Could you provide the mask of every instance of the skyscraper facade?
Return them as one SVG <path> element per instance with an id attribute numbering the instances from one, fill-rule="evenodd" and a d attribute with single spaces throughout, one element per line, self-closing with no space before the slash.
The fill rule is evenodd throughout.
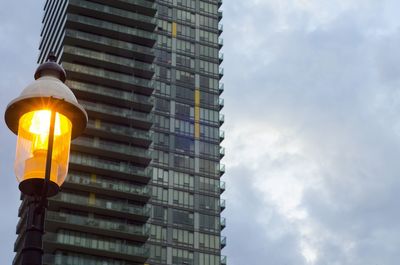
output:
<path id="1" fill-rule="evenodd" d="M 67 83 L 88 113 L 89 121 L 85 134 L 73 142 L 70 157 L 69 174 L 60 194 L 50 199 L 46 222 L 46 233 L 44 237 L 45 265 L 102 265 L 169 264 L 212 265 L 227 264 L 220 252 L 226 243 L 220 232 L 226 226 L 221 214 L 226 204 L 220 197 L 226 187 L 220 179 L 225 171 L 219 160 L 224 156 L 224 149 L 219 146 L 225 135 L 220 129 L 224 120 L 219 111 L 224 107 L 220 95 L 223 91 L 221 63 L 223 59 L 220 52 L 221 47 L 221 0 L 162 0 L 157 1 L 137 0 L 46 0 L 45 4 L 38 63 L 44 62 L 49 52 L 54 51 L 67 73 Z M 14 265 L 20 264 L 20 251 L 24 238 L 26 202 L 22 196 L 15 248 Z"/>

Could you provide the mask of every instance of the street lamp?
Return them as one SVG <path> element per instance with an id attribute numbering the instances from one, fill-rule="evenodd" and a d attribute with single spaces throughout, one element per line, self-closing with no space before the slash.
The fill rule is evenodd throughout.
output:
<path id="1" fill-rule="evenodd" d="M 54 54 L 50 54 L 47 61 L 39 66 L 34 74 L 35 80 L 23 90 L 19 97 L 10 102 L 5 113 L 5 121 L 10 130 L 18 136 L 14 169 L 19 185 L 20 191 L 27 196 L 28 208 L 25 231 L 23 235 L 24 243 L 21 253 L 22 257 L 22 265 L 42 265 L 42 236 L 44 232 L 44 220 L 47 203 L 47 198 L 57 194 L 67 175 L 71 139 L 77 138 L 85 129 L 88 119 L 87 114 L 72 92 L 64 83 L 66 79 L 66 74 L 63 68 L 57 63 Z"/>

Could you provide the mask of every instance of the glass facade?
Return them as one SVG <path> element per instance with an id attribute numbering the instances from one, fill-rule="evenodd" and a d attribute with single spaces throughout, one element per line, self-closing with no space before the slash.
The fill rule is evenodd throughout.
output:
<path id="1" fill-rule="evenodd" d="M 150 255 L 149 264 L 186 264 L 195 265 L 210 264 L 217 265 L 221 264 L 221 249 L 226 245 L 221 243 L 221 231 L 223 227 L 220 222 L 220 216 L 225 204 L 220 198 L 222 191 L 220 178 L 223 173 L 220 169 L 220 160 L 225 152 L 220 147 L 221 138 L 219 129 L 222 124 L 220 111 L 223 107 L 223 101 L 220 97 L 220 80 L 223 76 L 220 72 L 220 65 L 223 59 L 220 52 L 221 46 L 219 40 L 222 29 L 219 23 L 223 15 L 219 9 L 221 2 L 213 0 L 206 1 L 194 0 L 158 0 L 157 5 L 158 40 L 155 49 L 156 56 L 155 65 L 154 121 L 153 131 L 154 139 L 152 164 L 153 170 L 153 178 L 151 184 L 153 191 L 151 200 L 152 214 L 149 223 L 158 227 L 158 236 L 150 236 L 149 245 L 155 250 L 160 249 L 158 256 Z"/>
<path id="2" fill-rule="evenodd" d="M 226 265 L 226 257 L 221 256 L 221 250 L 226 244 L 226 238 L 221 236 L 226 221 L 220 214 L 225 208 L 225 201 L 220 198 L 225 189 L 225 183 L 219 180 L 226 170 L 220 161 L 225 151 L 220 145 L 225 133 L 219 129 L 224 121 L 220 112 L 224 105 L 220 96 L 224 88 L 220 81 L 224 74 L 220 66 L 223 60 L 222 49 L 221 0 L 114 0 L 46 0 L 38 63 L 43 62 L 50 51 L 54 51 L 67 72 L 68 84 L 88 113 L 89 121 L 85 134 L 72 142 L 68 177 L 61 193 L 50 200 L 46 221 L 46 234 L 44 238 L 45 264 L 88 265 L 132 265 L 141 264 L 164 265 Z M 25 218 L 26 201 L 22 198 L 17 229 L 18 236 L 15 246 L 16 254 L 13 265 L 19 265 Z"/>

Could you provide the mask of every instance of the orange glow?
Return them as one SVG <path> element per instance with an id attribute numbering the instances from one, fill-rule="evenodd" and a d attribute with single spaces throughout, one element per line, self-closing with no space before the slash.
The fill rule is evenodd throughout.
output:
<path id="1" fill-rule="evenodd" d="M 49 130 L 50 126 L 51 112 L 50 110 L 41 110 L 37 111 L 30 112 L 21 117 L 20 122 L 20 126 L 31 133 L 33 137 L 32 142 L 32 153 L 39 151 L 46 151 L 48 146 Z M 55 123 L 54 134 L 55 138 L 65 133 L 69 130 L 70 124 L 69 120 L 64 116 L 56 112 L 56 118 Z"/>
<path id="2" fill-rule="evenodd" d="M 50 124 L 51 114 L 51 110 L 42 110 L 32 111 L 25 114 L 20 118 L 19 122 L 15 169 L 17 177 L 20 182 L 29 179 L 43 179 L 45 174 L 46 158 L 48 146 Z M 56 113 L 55 118 L 55 122 L 53 143 L 50 180 L 59 186 L 63 183 L 67 173 L 71 138 L 72 124 L 68 118 L 60 113 Z"/>

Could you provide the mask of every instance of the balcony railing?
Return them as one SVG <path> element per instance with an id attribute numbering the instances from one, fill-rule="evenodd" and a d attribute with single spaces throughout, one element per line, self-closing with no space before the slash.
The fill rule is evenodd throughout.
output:
<path id="1" fill-rule="evenodd" d="M 71 75 L 80 74 L 85 74 L 85 78 L 92 81 L 96 80 L 101 79 L 108 83 L 112 84 L 112 86 L 117 86 L 127 90 L 131 90 L 136 88 L 148 91 L 154 91 L 154 81 L 152 80 L 145 79 L 130 75 L 119 73 L 113 71 L 109 71 L 104 69 L 77 64 L 73 63 L 63 62 L 63 66 L 66 71 Z"/>
<path id="2" fill-rule="evenodd" d="M 219 89 L 218 90 L 220 95 L 223 93 L 224 89 L 224 83 L 220 82 L 219 85 Z"/>
<path id="3" fill-rule="evenodd" d="M 120 50 L 124 50 L 130 53 L 137 53 L 144 54 L 151 57 L 154 57 L 154 49 L 149 47 L 139 45 L 125 41 L 118 40 L 98 35 L 80 31 L 78 31 L 71 29 L 67 29 L 65 33 L 67 37 L 78 39 L 80 40 L 98 44 L 105 46 L 109 48 L 112 47 Z"/>
<path id="4" fill-rule="evenodd" d="M 218 101 L 219 106 L 219 110 L 221 110 L 224 106 L 224 99 L 223 98 L 219 98 L 219 103 Z"/>
<path id="5" fill-rule="evenodd" d="M 116 16 L 121 17 L 125 19 L 134 20 L 150 24 L 156 24 L 156 19 L 153 17 L 147 16 L 137 13 L 130 12 L 124 10 L 98 4 L 92 2 L 88 2 L 79 0 L 69 0 L 69 3 L 74 5 L 77 6 L 97 12 L 102 12 Z"/>
<path id="6" fill-rule="evenodd" d="M 81 226 L 92 228 L 95 228 L 103 230 L 107 230 L 111 232 L 127 233 L 133 235 L 146 237 L 149 236 L 150 231 L 149 226 L 130 225 L 108 221 L 108 220 L 97 219 L 69 214 L 51 211 L 46 212 L 46 220 Z"/>
<path id="7" fill-rule="evenodd" d="M 221 248 L 221 249 L 225 247 L 226 245 L 226 237 L 224 236 L 222 236 L 220 240 Z"/>
<path id="8" fill-rule="evenodd" d="M 225 256 L 221 256 L 221 265 L 227 265 L 227 257 Z"/>
<path id="9" fill-rule="evenodd" d="M 124 72 L 132 73 L 132 70 L 134 73 L 136 69 L 142 71 L 147 72 L 150 79 L 154 72 L 154 65 L 147 63 L 143 63 L 139 61 L 118 56 L 108 54 L 82 48 L 74 47 L 66 45 L 64 47 L 64 53 L 82 57 L 86 59 L 82 59 L 83 62 L 91 60 L 96 62 L 96 66 L 100 66 L 99 63 L 103 66 L 107 66 L 115 65 L 113 70 L 119 70 L 123 68 L 125 69 Z"/>
<path id="10" fill-rule="evenodd" d="M 126 162 L 115 162 L 108 160 L 103 159 L 93 156 L 83 154 L 79 153 L 71 152 L 70 159 L 70 163 L 88 167 L 96 168 L 102 170 L 103 170 L 117 174 L 123 174 L 133 177 L 129 175 L 141 176 L 142 177 L 151 178 L 153 174 L 151 168 L 145 168 L 134 166 Z"/>
<path id="11" fill-rule="evenodd" d="M 80 100 L 80 102 L 86 110 L 108 114 L 120 117 L 127 119 L 143 121 L 143 122 L 152 123 L 154 117 L 150 114 L 136 111 L 125 108 L 116 107 L 109 105 L 98 103 L 91 102 L 83 100 Z"/>
<path id="12" fill-rule="evenodd" d="M 219 132 L 219 139 L 221 143 L 225 138 L 225 131 L 221 130 Z"/>
<path id="13" fill-rule="evenodd" d="M 69 14 L 67 17 L 67 22 L 73 22 L 92 27 L 98 28 L 99 30 L 116 32 L 113 34 L 119 34 L 129 36 L 135 36 L 141 38 L 150 40 L 153 45 L 157 38 L 157 34 L 147 31 L 127 26 L 123 26 L 119 24 L 115 23 L 111 23 L 104 20 L 97 19 L 79 15 Z"/>
<path id="14" fill-rule="evenodd" d="M 110 152 L 120 153 L 124 155 L 139 157 L 147 159 L 151 159 L 151 154 L 149 150 L 143 148 L 139 148 L 131 146 L 124 144 L 113 143 L 113 142 L 101 140 L 96 140 L 92 138 L 80 137 L 71 142 L 73 143 L 71 144 L 82 146 L 101 149 L 105 151 L 102 152 L 112 151 Z"/>
<path id="15" fill-rule="evenodd" d="M 219 173 L 220 171 L 220 176 L 222 176 L 225 172 L 225 165 L 224 164 L 220 164 Z"/>
<path id="16" fill-rule="evenodd" d="M 221 64 L 224 59 L 224 53 L 223 52 L 219 52 L 219 61 Z"/>
<path id="17" fill-rule="evenodd" d="M 226 183 L 224 181 L 220 181 L 220 193 L 222 194 L 226 189 Z"/>
<path id="18" fill-rule="evenodd" d="M 113 98 L 117 100 L 123 100 L 129 102 L 141 104 L 153 105 L 154 101 L 152 97 L 140 95 L 135 93 L 122 90 L 109 88 L 102 86 L 86 83 L 75 81 L 67 81 L 67 85 L 72 89 L 93 94 L 103 95 L 104 96 Z"/>
<path id="19" fill-rule="evenodd" d="M 129 256 L 144 257 L 149 257 L 149 249 L 144 246 L 139 246 L 127 243 L 122 244 L 118 244 L 113 248 L 108 247 L 111 244 L 98 244 L 98 237 L 91 237 L 83 233 L 77 233 L 78 236 L 75 237 L 64 234 L 60 233 L 46 233 L 43 238 L 43 242 L 48 243 L 65 245 L 69 245 L 73 247 L 77 247 L 82 248 L 91 249 L 91 251 L 98 251 L 99 253 L 103 252 L 107 252 L 107 255 L 118 254 Z M 109 243 L 112 243 L 112 240 L 109 240 Z M 80 238 L 82 240 L 77 240 Z"/>
<path id="20" fill-rule="evenodd" d="M 226 207 L 226 201 L 223 199 L 221 199 L 220 202 L 220 207 L 221 213 Z"/>
<path id="21" fill-rule="evenodd" d="M 156 5 L 155 2 L 142 0 L 118 0 L 121 2 L 129 3 L 129 4 L 141 6 L 153 9 L 156 9 Z"/>
<path id="22" fill-rule="evenodd" d="M 85 206 L 99 209 L 104 210 L 104 209 L 119 212 L 123 214 L 131 214 L 149 217 L 150 209 L 146 207 L 138 206 L 126 202 L 107 200 L 100 198 L 96 198 L 92 200 L 88 197 L 83 196 L 75 194 L 65 193 L 60 193 L 59 195 L 54 197 L 50 198 L 50 201 L 60 202 L 64 202 L 70 204 Z"/>
<path id="23" fill-rule="evenodd" d="M 221 230 L 223 230 L 226 226 L 226 218 L 222 217 L 220 218 L 220 222 Z"/>
<path id="24" fill-rule="evenodd" d="M 223 45 L 223 42 L 224 44 L 223 38 L 219 38 L 218 40 L 218 44 L 221 49 Z"/>
<path id="25" fill-rule="evenodd" d="M 123 136 L 140 139 L 146 141 L 151 141 L 152 134 L 151 133 L 147 131 L 143 131 L 135 128 L 131 128 L 126 126 L 122 126 L 117 124 L 113 124 L 102 121 L 101 122 L 97 124 L 94 120 L 89 120 L 87 126 L 88 128 L 92 129 L 96 129 L 111 133 L 117 134 Z"/>
<path id="26" fill-rule="evenodd" d="M 132 194 L 143 196 L 151 196 L 150 190 L 148 186 L 135 185 L 126 181 L 112 180 L 113 181 L 100 177 L 96 177 L 96 179 L 92 180 L 90 175 L 80 172 L 78 173 L 71 173 L 67 179 L 67 183 L 79 184 L 80 185 L 108 190 L 110 190 L 123 193 Z"/>
<path id="27" fill-rule="evenodd" d="M 99 264 L 109 264 L 115 261 L 114 260 L 113 258 L 97 257 L 86 255 L 67 253 L 69 254 L 67 254 L 58 253 L 53 255 L 51 254 L 44 254 L 43 259 L 43 265 L 64 265 L 71 264 L 70 262 L 75 259 L 78 260 L 83 263 L 78 263 L 81 264 L 89 264 L 95 262 Z M 136 262 L 132 262 L 124 261 L 123 264 L 126 265 L 137 265 L 137 263 Z M 109 262 L 110 263 L 105 263 L 105 262 Z"/>
<path id="28" fill-rule="evenodd" d="M 224 75 L 224 68 L 223 67 L 219 67 L 219 76 L 221 79 Z"/>
<path id="29" fill-rule="evenodd" d="M 219 124 L 221 125 L 225 122 L 225 118 L 224 114 L 220 114 L 219 117 Z"/>
<path id="30" fill-rule="evenodd" d="M 220 147 L 219 151 L 220 157 L 221 158 L 223 158 L 225 155 L 225 148 L 224 147 Z"/>

